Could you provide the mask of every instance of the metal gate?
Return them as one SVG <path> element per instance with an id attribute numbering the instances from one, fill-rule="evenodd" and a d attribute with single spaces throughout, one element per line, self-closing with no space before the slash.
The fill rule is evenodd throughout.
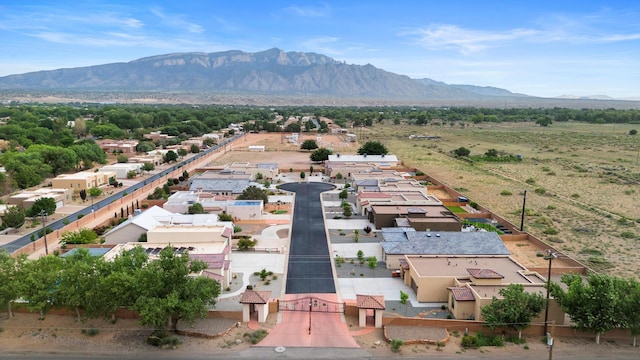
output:
<path id="1" fill-rule="evenodd" d="M 333 302 L 313 297 L 305 297 L 300 299 L 290 300 L 280 300 L 278 310 L 281 311 L 295 311 L 316 312 L 339 313 L 344 313 L 344 303 Z"/>

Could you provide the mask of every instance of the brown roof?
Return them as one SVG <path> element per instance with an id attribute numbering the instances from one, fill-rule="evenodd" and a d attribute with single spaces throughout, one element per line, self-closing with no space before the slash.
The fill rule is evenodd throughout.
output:
<path id="1" fill-rule="evenodd" d="M 357 308 L 371 309 L 384 310 L 385 308 L 384 296 L 380 295 L 356 295 Z"/>
<path id="2" fill-rule="evenodd" d="M 467 287 L 449 287 L 448 289 L 452 291 L 453 296 L 456 301 L 474 301 L 475 299 L 471 290 Z"/>
<path id="3" fill-rule="evenodd" d="M 269 300 L 271 296 L 271 291 L 260 291 L 248 290 L 243 293 L 239 302 L 245 304 L 266 304 Z"/>
<path id="4" fill-rule="evenodd" d="M 471 275 L 477 279 L 500 279 L 504 278 L 504 276 L 491 269 L 466 268 L 468 269 L 467 270 Z"/>

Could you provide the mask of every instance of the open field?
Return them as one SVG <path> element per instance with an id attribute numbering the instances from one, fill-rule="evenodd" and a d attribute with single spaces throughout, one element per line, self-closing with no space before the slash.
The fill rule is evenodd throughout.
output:
<path id="1" fill-rule="evenodd" d="M 515 224 L 519 224 L 523 200 L 522 193 L 527 189 L 525 230 L 538 237 L 597 271 L 624 276 L 640 277 L 640 222 L 640 166 L 638 162 L 640 136 L 628 135 L 630 130 L 640 125 L 598 125 L 574 123 L 555 123 L 546 129 L 530 123 L 507 123 L 503 124 L 484 124 L 466 127 L 377 124 L 371 129 L 364 129 L 365 140 L 380 140 L 408 166 L 415 167 L 465 194 L 472 200 L 505 217 Z M 481 155 L 491 148 L 508 153 L 522 155 L 522 162 L 512 163 L 482 162 L 470 163 L 452 158 L 449 152 L 462 146 L 471 150 L 471 155 Z M 440 140 L 408 139 L 410 134 L 440 136 Z M 505 190 L 514 195 L 500 195 Z"/>

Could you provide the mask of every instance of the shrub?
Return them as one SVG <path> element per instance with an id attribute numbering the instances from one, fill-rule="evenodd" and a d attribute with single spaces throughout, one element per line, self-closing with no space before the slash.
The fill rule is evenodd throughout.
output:
<path id="1" fill-rule="evenodd" d="M 622 233 L 621 231 L 620 237 L 627 239 L 632 239 L 636 238 L 636 234 L 634 232 L 630 231 L 623 231 Z"/>
<path id="2" fill-rule="evenodd" d="M 255 331 L 251 333 L 245 333 L 242 337 L 247 338 L 250 343 L 255 345 L 256 344 L 260 342 L 268 333 L 266 330 L 261 329 Z"/>
<path id="3" fill-rule="evenodd" d="M 461 345 L 464 348 L 473 348 L 477 347 L 477 340 L 475 336 L 467 335 L 462 336 Z"/>
<path id="4" fill-rule="evenodd" d="M 94 336 L 98 334 L 99 332 L 99 330 L 95 328 L 91 328 L 87 329 L 83 329 L 81 330 L 82 334 L 89 336 Z"/>
<path id="5" fill-rule="evenodd" d="M 556 235 L 560 232 L 558 230 L 552 227 L 549 227 L 543 231 L 544 234 L 549 235 Z"/>
<path id="6" fill-rule="evenodd" d="M 505 196 L 511 196 L 512 194 L 512 192 L 508 190 L 502 190 L 500 194 L 500 195 Z"/>
<path id="7" fill-rule="evenodd" d="M 536 180 L 532 178 L 529 178 L 525 180 L 526 183 L 532 185 L 534 185 L 536 182 Z"/>
<path id="8" fill-rule="evenodd" d="M 469 203 L 469 207 L 470 206 L 475 209 L 477 210 L 479 206 L 478 205 L 476 202 L 472 201 Z"/>
<path id="9" fill-rule="evenodd" d="M 534 191 L 536 194 L 543 195 L 546 193 L 546 189 L 542 187 L 538 188 L 537 187 Z"/>
<path id="10" fill-rule="evenodd" d="M 403 341 L 400 339 L 392 339 L 391 342 L 391 348 L 393 352 L 400 352 L 400 348 L 403 344 Z"/>

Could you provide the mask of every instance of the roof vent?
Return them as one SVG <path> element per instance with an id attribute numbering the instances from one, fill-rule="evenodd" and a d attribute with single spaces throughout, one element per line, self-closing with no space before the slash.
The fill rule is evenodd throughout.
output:
<path id="1" fill-rule="evenodd" d="M 436 234 L 436 237 L 440 237 L 440 234 Z"/>
<path id="2" fill-rule="evenodd" d="M 431 237 L 431 234 L 429 233 L 426 234 L 427 237 Z"/>

